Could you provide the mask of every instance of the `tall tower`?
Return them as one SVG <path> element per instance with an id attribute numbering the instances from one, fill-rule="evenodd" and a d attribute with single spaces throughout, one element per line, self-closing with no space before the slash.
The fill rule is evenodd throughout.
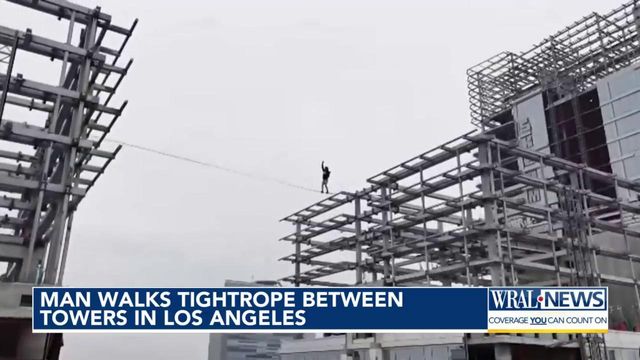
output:
<path id="1" fill-rule="evenodd" d="M 125 108 L 126 102 L 120 105 L 112 104 L 111 100 L 131 65 L 120 58 L 136 24 L 127 29 L 111 24 L 111 17 L 99 8 L 91 9 L 65 1 L 53 0 L 44 1 L 10 0 L 9 2 L 25 7 L 22 11 L 36 11 L 58 18 L 66 29 L 66 37 L 56 40 L 47 38 L 44 29 L 12 29 L 0 25 L 0 82 L 3 91 L 0 100 L 0 201 L 2 219 L 0 223 L 0 257 L 8 268 L 3 276 L 5 281 L 33 282 L 37 280 L 49 284 L 60 284 L 63 276 L 74 212 L 80 202 L 115 157 L 119 148 L 110 151 L 101 149 L 103 140 Z M 21 73 L 18 68 L 22 59 L 30 64 L 43 59 L 53 62 Z M 45 66 L 53 71 L 55 82 L 42 81 Z M 108 38 L 110 44 L 120 42 L 120 46 L 113 48 L 105 45 Z"/>
<path id="2" fill-rule="evenodd" d="M 292 263 L 292 274 L 282 279 L 295 285 L 344 286 L 352 285 L 399 286 L 609 286 L 610 334 L 603 336 L 588 334 L 537 334 L 524 341 L 526 334 L 477 336 L 470 334 L 459 338 L 470 359 L 576 358 L 593 360 L 618 358 L 630 349 L 637 355 L 638 333 L 640 326 L 640 47 L 638 1 L 631 1 L 603 15 L 593 12 L 521 53 L 503 52 L 467 70 L 472 121 L 478 128 L 367 178 L 367 186 L 357 191 L 342 191 L 283 218 L 295 229 L 280 240 L 291 242 L 294 252 L 280 260 Z M 408 358 L 393 337 L 370 335 L 370 359 L 380 353 L 379 344 L 388 343 L 382 358 Z M 416 341 L 416 353 L 432 351 L 430 340 Z M 361 351 L 357 343 L 349 344 L 346 336 L 345 350 Z M 306 352 L 292 346 L 289 355 L 298 357 Z M 388 141 L 399 140 L 401 135 L 391 134 Z M 618 337 L 628 337 L 633 341 L 617 342 Z M 551 358 L 548 348 L 558 349 Z"/>
<path id="3" fill-rule="evenodd" d="M 128 28 L 114 25 L 110 16 L 97 7 L 92 9 L 63 0 L 9 0 L 0 4 L 0 8 L 22 6 L 21 12 L 30 12 L 46 21 L 53 22 L 57 19 L 64 34 L 60 39 L 48 38 L 59 29 L 37 27 L 39 24 L 20 24 L 26 28 L 15 29 L 0 25 L 0 150 L 0 282 L 0 335 L 6 340 L 0 348 L 0 358 L 43 358 L 42 348 L 48 358 L 56 358 L 59 337 L 30 333 L 31 288 L 32 284 L 60 285 L 63 279 L 74 214 L 79 204 L 115 157 L 121 147 L 110 150 L 102 146 L 104 139 L 123 112 L 127 103 L 113 104 L 112 99 L 133 62 L 120 59 L 138 21 Z"/>

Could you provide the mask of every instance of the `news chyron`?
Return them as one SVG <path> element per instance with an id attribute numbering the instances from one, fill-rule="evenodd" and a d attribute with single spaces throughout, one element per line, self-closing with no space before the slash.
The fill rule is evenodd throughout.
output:
<path id="1" fill-rule="evenodd" d="M 33 332 L 332 332 L 380 332 L 549 333 L 604 333 L 608 331 L 608 289 L 604 287 L 490 287 L 458 287 L 300 288 L 84 288 L 34 287 L 33 292 Z"/>
<path id="2" fill-rule="evenodd" d="M 488 294 L 488 330 L 492 333 L 509 333 L 513 332 L 526 333 L 606 333 L 608 329 L 608 289 L 604 287 L 582 288 L 528 288 L 490 288 Z"/>

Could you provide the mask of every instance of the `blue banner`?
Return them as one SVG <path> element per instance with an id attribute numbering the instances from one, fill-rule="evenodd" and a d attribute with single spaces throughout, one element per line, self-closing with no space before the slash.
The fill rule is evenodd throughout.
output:
<path id="1" fill-rule="evenodd" d="M 576 309 L 575 317 L 591 317 L 591 325 L 579 329 L 600 332 L 607 327 L 606 288 L 480 288 L 455 288 L 441 287 L 419 288 L 150 288 L 68 288 L 38 287 L 33 289 L 33 331 L 38 332 L 89 332 L 93 331 L 116 332 L 136 331 L 151 332 L 161 331 L 244 332 L 266 331 L 271 332 L 366 332 L 389 331 L 434 332 L 440 331 L 487 332 L 493 328 L 515 330 L 521 329 L 552 330 L 558 327 L 556 320 L 534 320 L 534 316 L 543 315 L 550 310 Z M 564 330 L 576 328 L 575 319 L 566 326 Z"/>

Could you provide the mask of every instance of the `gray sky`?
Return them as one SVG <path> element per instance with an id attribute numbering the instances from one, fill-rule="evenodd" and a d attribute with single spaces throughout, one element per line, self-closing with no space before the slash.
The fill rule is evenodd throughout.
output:
<path id="1" fill-rule="evenodd" d="M 619 0 L 461 0 L 457 1 L 363 0 L 193 0 L 171 1 L 81 0 L 87 6 L 101 5 L 119 25 L 128 26 L 136 16 L 141 20 L 126 53 L 136 60 L 117 97 L 131 102 L 110 136 L 114 138 L 314 188 L 320 188 L 320 162 L 325 159 L 332 170 L 331 191 L 362 188 L 367 177 L 470 129 L 465 69 L 503 50 L 520 51 L 592 11 L 605 12 L 619 5 Z M 280 278 L 292 270 L 290 265 L 275 261 L 292 250 L 276 240 L 293 229 L 277 219 L 320 199 L 323 195 L 243 177 L 126 148 L 83 202 L 76 214 L 65 282 L 74 286 L 222 286 L 224 279 L 252 280 Z M 207 335 L 85 335 L 66 335 L 62 359 L 206 359 Z M 63 25 L 3 1 L 0 5 L 0 24 L 24 29 L 30 26 L 36 35 L 57 35 Z M 22 64 L 22 74 L 48 76 L 47 71 Z"/>

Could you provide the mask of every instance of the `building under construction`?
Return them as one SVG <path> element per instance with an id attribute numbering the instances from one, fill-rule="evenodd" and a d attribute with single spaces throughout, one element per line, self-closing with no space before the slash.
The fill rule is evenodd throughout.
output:
<path id="1" fill-rule="evenodd" d="M 31 289 L 34 284 L 60 285 L 63 279 L 74 213 L 82 200 L 121 148 L 109 149 L 101 145 L 127 103 L 115 104 L 112 99 L 132 63 L 120 60 L 136 24 L 126 28 L 115 25 L 110 16 L 99 8 L 88 8 L 63 0 L 7 0 L 0 7 L 23 6 L 22 11 L 37 13 L 44 22 L 57 20 L 64 36 L 58 39 L 48 38 L 54 31 L 40 32 L 27 27 L 15 29 L 0 25 L 0 159 L 0 359 L 56 359 L 62 342 L 61 334 L 31 334 Z"/>
<path id="2" fill-rule="evenodd" d="M 251 359 L 274 360 L 280 359 L 279 350 L 283 341 L 297 339 L 302 334 L 288 333 L 281 334 L 259 333 L 212 333 L 209 335 L 208 354 L 207 360 L 240 360 Z M 232 280 L 226 280 L 224 286 L 233 288 L 246 287 L 280 287 L 280 283 L 273 281 L 253 281 L 249 282 Z"/>
<path id="3" fill-rule="evenodd" d="M 640 359 L 640 62 L 640 6 L 634 0 L 604 15 L 592 13 L 549 37 L 523 53 L 503 52 L 467 70 L 472 122 L 478 128 L 368 178 L 366 187 L 352 192 L 341 192 L 283 218 L 294 226 L 292 233 L 280 239 L 291 243 L 295 251 L 281 260 L 293 263 L 293 274 L 282 279 L 295 285 L 350 286 L 609 286 L 610 295 L 610 322 L 612 331 L 606 335 L 560 334 L 532 335 L 461 335 L 434 343 L 463 347 L 467 359 L 620 359 Z M 427 356 L 427 348 L 434 344 L 432 335 L 411 339 L 382 334 L 340 335 L 337 345 L 340 354 L 356 359 L 440 359 Z M 324 359 L 319 343 L 332 341 L 324 338 L 289 344 L 282 355 L 288 359 Z M 384 342 L 396 344 L 385 349 Z"/>

